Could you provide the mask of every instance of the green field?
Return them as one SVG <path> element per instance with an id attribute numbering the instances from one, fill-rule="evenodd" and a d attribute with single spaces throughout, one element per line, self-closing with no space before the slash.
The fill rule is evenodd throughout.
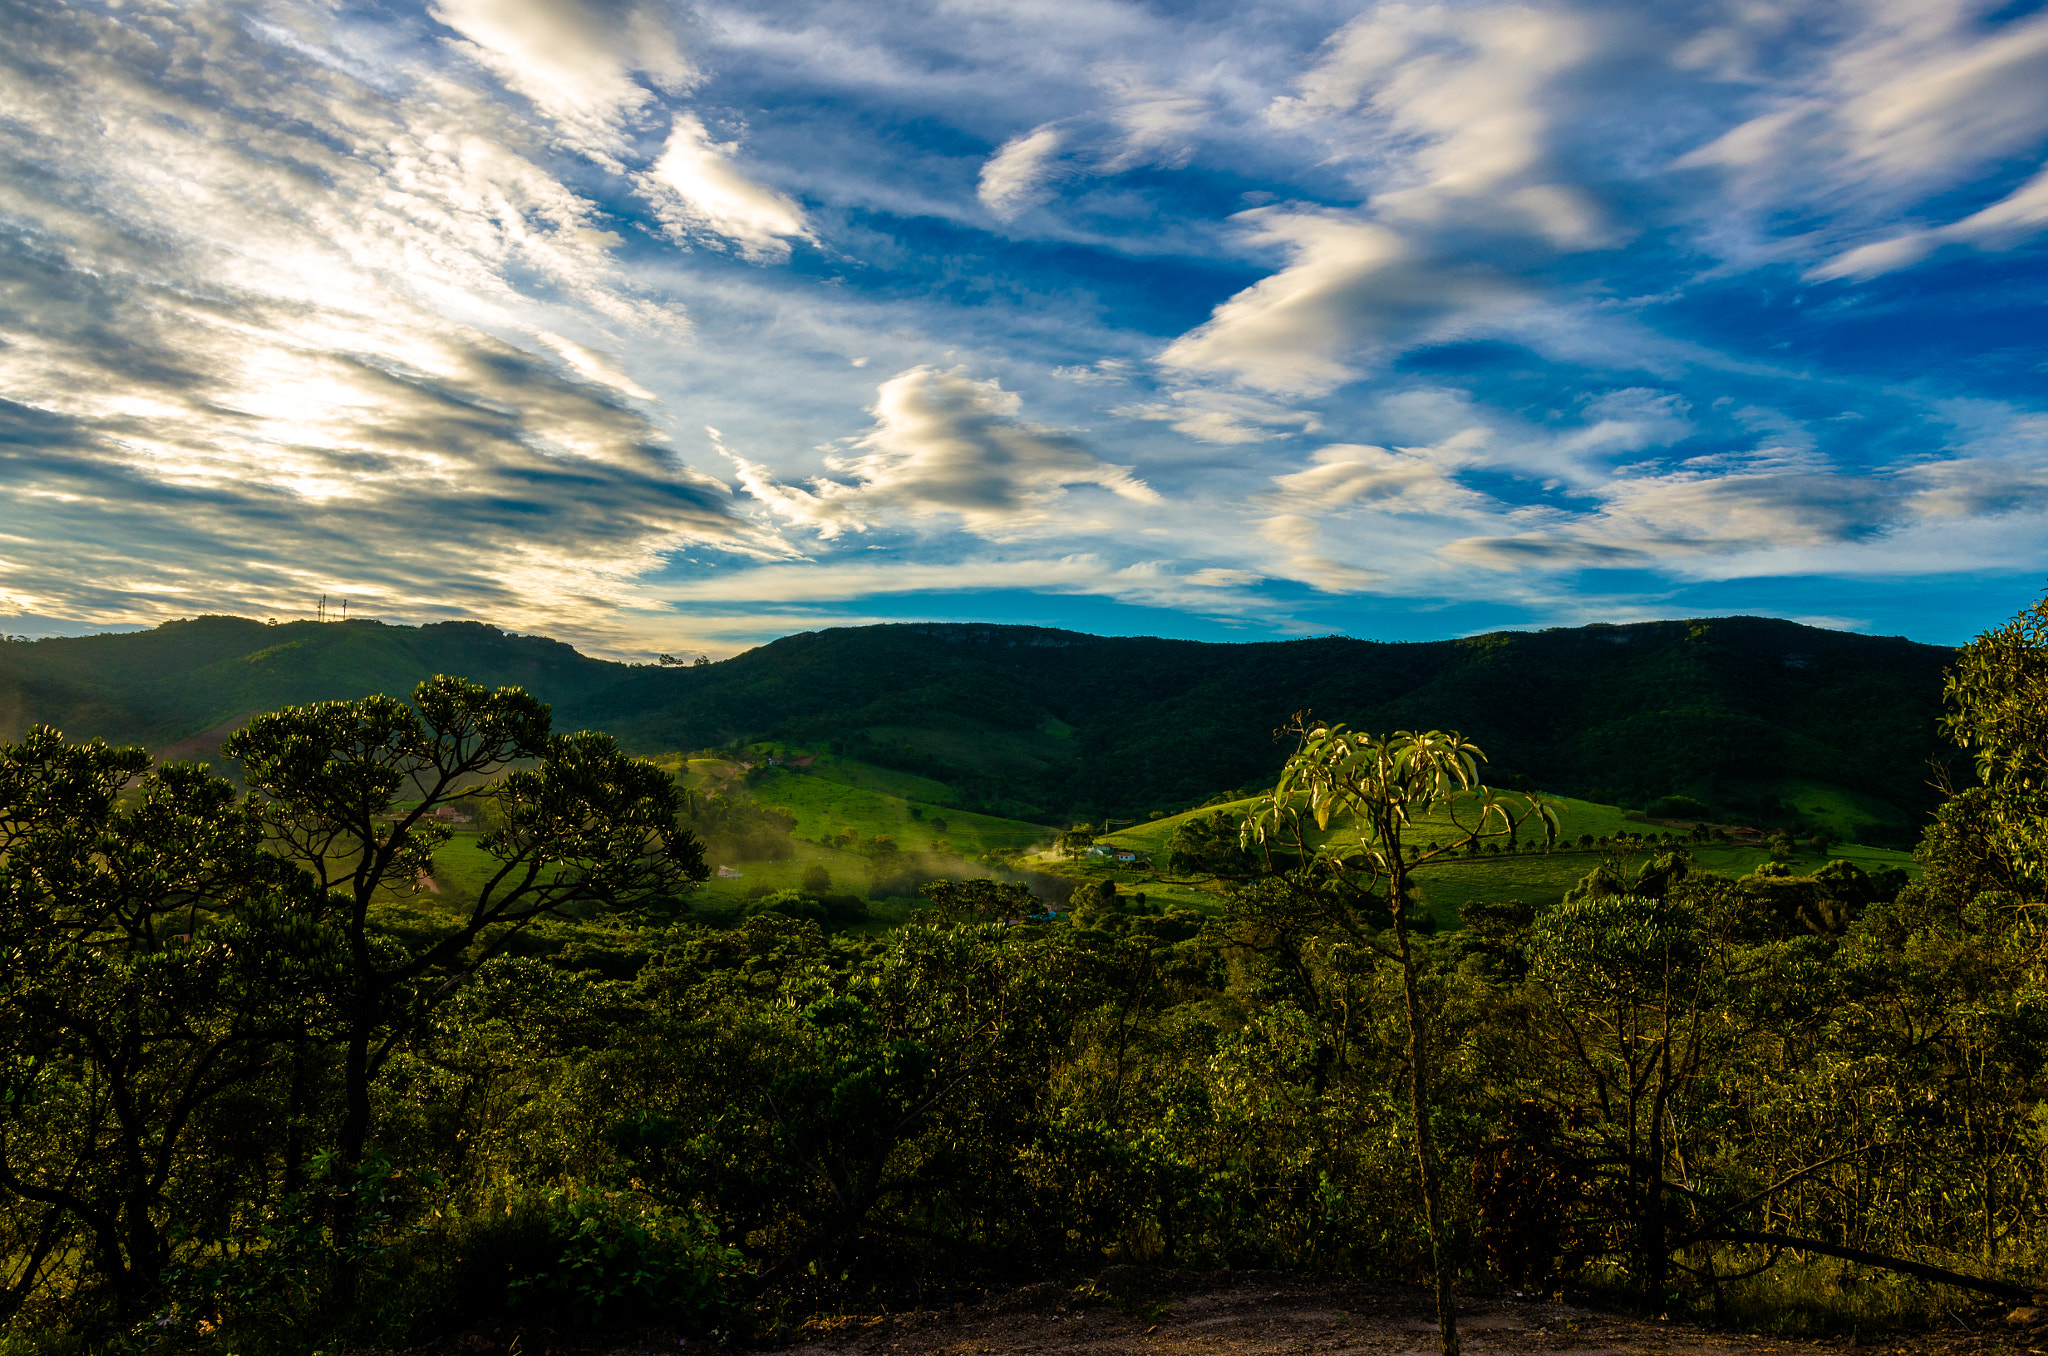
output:
<path id="1" fill-rule="evenodd" d="M 1580 836 L 1609 837 L 1632 831 L 1654 835 L 1667 827 L 1613 806 L 1566 798 L 1551 798 L 1561 817 L 1558 849 L 1449 859 L 1420 868 L 1416 877 L 1422 902 L 1439 928 L 1456 927 L 1462 908 L 1475 901 L 1517 900 L 1539 906 L 1554 904 L 1611 853 L 1574 846 Z M 1220 903 L 1220 893 L 1199 885 L 1168 883 L 1145 867 L 1119 867 L 1099 861 L 1061 862 L 1047 854 L 1032 864 L 1084 879 L 1115 879 L 1123 890 L 1144 892 L 1150 902 L 1211 911 Z M 1177 829 L 1185 821 L 1218 812 L 1240 817 L 1254 802 L 1247 798 L 1119 829 L 1098 841 L 1137 849 L 1158 860 Z M 1916 875 L 1919 870 L 1909 853 L 1844 843 L 1823 854 L 1804 849 L 1786 863 L 1792 870 L 1803 875 L 1834 859 L 1850 860 L 1867 871 L 1896 866 Z M 1768 850 L 1758 845 L 1685 844 L 1700 869 L 1732 876 L 1746 875 L 1770 859 Z M 1417 818 L 1409 841 L 1423 844 L 1451 837 L 1452 825 L 1446 813 Z M 1823 805 L 1821 784 L 1806 783 L 1802 804 Z M 1340 823 L 1325 838 L 1344 831 Z"/>
<path id="2" fill-rule="evenodd" d="M 825 841 L 851 828 L 863 842 L 886 834 L 905 853 L 924 855 L 924 864 L 967 874 L 986 870 L 973 860 L 997 848 L 1027 851 L 1024 866 L 1082 880 L 1114 880 L 1125 892 L 1141 892 L 1157 907 L 1214 911 L 1223 894 L 1209 883 L 1166 880 L 1148 866 L 1121 866 L 1097 859 L 1063 860 L 1050 853 L 1051 829 L 1026 822 L 964 811 L 949 805 L 950 789 L 924 778 L 825 753 L 806 769 L 770 767 L 749 782 L 741 762 L 670 755 L 655 760 L 700 794 L 744 795 L 795 815 L 796 853 L 783 861 L 712 862 L 740 874 L 709 880 L 698 893 L 699 906 L 712 915 L 737 911 L 755 893 L 799 887 L 806 870 L 822 864 L 838 891 L 867 895 L 872 877 L 868 857 Z M 1575 846 L 1580 836 L 1611 837 L 1625 832 L 1658 833 L 1668 827 L 1614 806 L 1555 797 L 1562 823 L 1557 849 L 1448 859 L 1422 867 L 1416 877 L 1422 902 L 1438 927 L 1455 927 L 1464 907 L 1475 901 L 1519 900 L 1539 907 L 1557 902 L 1609 853 Z M 437 855 L 434 879 L 441 893 L 422 897 L 422 907 L 450 906 L 470 901 L 495 866 L 470 830 L 460 829 Z M 1253 804 L 1247 798 L 1121 828 L 1100 839 L 1161 859 L 1180 824 L 1218 811 L 1239 817 Z M 1849 860 L 1869 871 L 1895 866 L 1918 874 L 1910 853 L 1845 843 L 1823 854 L 1804 849 L 1787 863 L 1796 873 L 1808 873 L 1832 858 Z M 1767 849 L 1754 845 L 1686 844 L 1701 869 L 1741 877 L 1770 859 Z M 1838 809 L 1846 822 L 1867 822 L 1867 807 L 1852 803 L 1848 794 L 1815 782 L 1786 788 L 1816 817 Z M 1424 845 L 1454 832 L 1447 814 L 1418 817 L 1409 840 Z M 884 926 L 902 910 L 883 905 L 873 926 Z"/>
<path id="3" fill-rule="evenodd" d="M 931 794 L 946 789 L 924 778 L 877 768 L 827 755 L 809 769 L 773 768 L 749 790 L 759 804 L 788 810 L 797 816 L 796 836 L 817 841 L 853 827 L 863 839 L 888 834 L 906 851 L 947 851 L 971 857 L 999 848 L 1026 849 L 1049 840 L 1052 831 L 1043 826 L 960 810 Z"/>

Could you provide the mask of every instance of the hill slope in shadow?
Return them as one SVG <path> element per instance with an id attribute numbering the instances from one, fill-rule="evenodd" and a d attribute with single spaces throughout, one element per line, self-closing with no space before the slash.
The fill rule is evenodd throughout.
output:
<path id="1" fill-rule="evenodd" d="M 235 618 L 200 618 L 139 633 L 0 645 L 0 736 L 15 737 L 32 721 L 163 749 L 257 711 L 295 702 L 406 690 L 437 671 L 526 688 L 554 704 L 559 728 L 607 728 L 641 751 L 692 749 L 761 738 L 824 747 L 947 782 L 966 804 L 1046 821 L 1171 810 L 1267 777 L 1285 754 L 1271 733 L 1299 709 L 1369 729 L 1459 728 L 1490 754 L 1489 779 L 1624 805 L 1675 792 L 1766 815 L 1787 781 L 1838 787 L 1912 815 L 1931 803 L 1928 760 L 1946 753 L 1935 726 L 1950 649 L 1754 617 L 1549 629 L 1399 645 L 1342 638 L 1232 644 L 1095 636 L 1026 626 L 906 624 L 837 629 L 791 636 L 710 666 L 676 669 L 621 665 L 582 656 L 565 644 L 466 622 L 407 628 L 369 622 L 266 624 Z"/>

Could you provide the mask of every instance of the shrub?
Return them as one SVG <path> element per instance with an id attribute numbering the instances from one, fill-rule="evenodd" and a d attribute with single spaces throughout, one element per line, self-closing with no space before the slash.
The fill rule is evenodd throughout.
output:
<path id="1" fill-rule="evenodd" d="M 743 1263 L 737 1251 L 720 1243 L 712 1226 L 701 1216 L 674 1210 L 637 1193 L 571 1187 L 545 1193 L 545 1248 L 506 1285 L 510 1305 L 581 1325 L 655 1319 L 700 1331 L 722 1327 L 735 1309 Z"/>
<path id="2" fill-rule="evenodd" d="M 1708 818 L 1711 812 L 1706 805 L 1692 798 L 1681 795 L 1668 795 L 1651 802 L 1647 811 L 1651 818 L 1666 819 L 1698 820 Z"/>

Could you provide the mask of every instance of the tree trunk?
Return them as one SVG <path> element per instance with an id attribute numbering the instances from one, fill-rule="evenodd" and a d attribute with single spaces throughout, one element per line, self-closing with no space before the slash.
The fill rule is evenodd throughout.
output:
<path id="1" fill-rule="evenodd" d="M 350 1027 L 344 1058 L 344 1112 L 337 1136 L 336 1181 L 329 1184 L 332 1207 L 330 1219 L 334 1240 L 342 1254 L 334 1276 L 334 1302 L 343 1310 L 355 1304 L 359 1265 L 355 1258 L 356 1233 L 360 1226 L 355 1174 L 366 1159 L 371 1119 L 369 1048 L 374 1028 L 374 1000 L 360 1000 Z"/>
<path id="2" fill-rule="evenodd" d="M 1443 1356 L 1459 1356 L 1460 1346 L 1456 1320 L 1452 1270 L 1445 1245 L 1438 1172 L 1430 1116 L 1430 1092 L 1427 1061 L 1428 1035 L 1419 995 L 1415 964 L 1406 917 L 1405 873 L 1395 871 L 1392 882 L 1391 910 L 1397 947 L 1402 969 L 1407 1023 L 1410 1101 L 1425 1222 L 1430 1242 Z"/>
<path id="3" fill-rule="evenodd" d="M 44 1263 L 67 1231 L 67 1222 L 60 1208 L 53 1206 L 46 1210 L 36 1241 L 18 1279 L 10 1289 L 0 1293 L 0 1331 L 4 1329 L 35 1289 Z"/>
<path id="4" fill-rule="evenodd" d="M 1669 1054 L 1668 1001 L 1659 1056 L 1657 1090 L 1651 1104 L 1651 1122 L 1648 1149 L 1647 1195 L 1643 1225 L 1645 1255 L 1644 1280 L 1647 1298 L 1655 1311 L 1662 1313 L 1669 1271 L 1664 1180 L 1666 1145 L 1664 1125 L 1671 1074 Z"/>
<path id="5" fill-rule="evenodd" d="M 288 1200 L 304 1191 L 304 1122 L 308 1092 L 307 1085 L 307 1044 L 305 1034 L 302 1028 L 294 1034 L 291 1073 L 285 1118 L 286 1134 L 284 1146 L 281 1195 Z"/>

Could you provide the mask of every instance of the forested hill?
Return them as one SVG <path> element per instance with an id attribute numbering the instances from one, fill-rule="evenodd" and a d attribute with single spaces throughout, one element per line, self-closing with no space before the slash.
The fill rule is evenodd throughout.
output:
<path id="1" fill-rule="evenodd" d="M 1872 638 L 1755 617 L 1576 628 L 1401 645 L 1340 638 L 1237 644 L 1118 638 L 1006 626 L 900 625 L 843 629 L 793 636 L 702 670 L 641 670 L 585 708 L 589 719 L 645 745 L 690 746 L 739 730 L 806 742 L 839 741 L 846 752 L 934 776 L 976 796 L 1045 812 L 1142 815 L 1266 778 L 1283 756 L 1271 733 L 1298 709 L 1372 729 L 1439 727 L 1462 729 L 1491 755 L 1490 777 L 1617 803 L 1683 792 L 1735 809 L 1775 810 L 1778 782 L 1802 778 L 1864 792 L 1905 810 L 1926 804 L 1943 672 L 1954 651 L 1894 638 Z"/>
<path id="2" fill-rule="evenodd" d="M 423 677 L 452 672 L 492 686 L 521 685 L 557 703 L 572 703 L 632 671 L 626 666 L 587 658 L 565 644 L 539 637 L 509 635 L 494 627 L 476 622 L 450 622 L 417 627 L 387 626 L 373 621 L 266 623 L 244 618 L 209 616 L 163 624 L 151 631 L 0 644 L 0 737 L 15 739 L 32 723 L 52 724 L 75 738 L 100 737 L 163 751 L 259 711 L 312 701 L 356 698 L 376 691 L 405 696 Z"/>
<path id="3" fill-rule="evenodd" d="M 637 749 L 691 749 L 761 737 L 825 747 L 946 781 L 966 800 L 1049 821 L 1080 815 L 1143 816 L 1261 780 L 1282 758 L 1270 732 L 1300 708 L 1367 728 L 1458 727 L 1491 755 L 1489 778 L 1622 804 L 1680 792 L 1736 812 L 1773 813 L 1788 781 L 1822 782 L 1912 812 L 1927 804 L 1943 670 L 1951 649 L 1741 617 L 1562 629 L 1400 645 L 1339 638 L 1236 644 L 1100 637 L 1039 628 L 982 625 L 887 625 L 798 634 L 703 668 L 634 667 L 587 659 L 565 645 L 468 622 L 409 628 L 363 622 L 274 625 L 207 617 L 137 634 L 0 645 L 0 733 L 13 737 L 30 721 L 165 748 L 251 712 L 293 702 L 407 690 L 420 676 L 450 671 L 490 684 L 520 683 L 555 705 L 559 725 L 610 728 Z"/>

